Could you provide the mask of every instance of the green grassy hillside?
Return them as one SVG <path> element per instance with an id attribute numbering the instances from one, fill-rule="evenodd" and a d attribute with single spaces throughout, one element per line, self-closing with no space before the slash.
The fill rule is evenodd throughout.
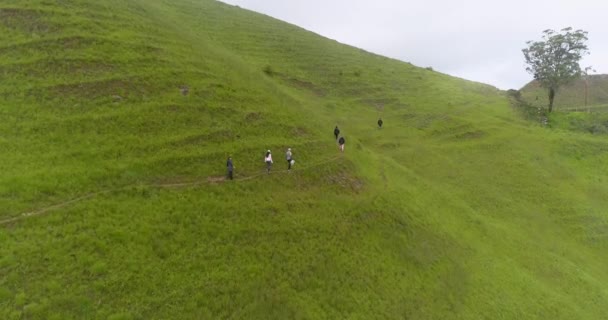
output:
<path id="1" fill-rule="evenodd" d="M 571 84 L 559 89 L 554 102 L 555 111 L 608 111 L 608 75 L 590 75 L 587 80 L 583 79 L 577 80 Z M 540 87 L 538 82 L 532 81 L 521 89 L 522 97 L 529 103 L 535 106 L 547 107 L 548 103 L 548 98 L 546 90 Z M 585 94 L 587 94 L 587 105 L 585 105 Z"/>
<path id="2" fill-rule="evenodd" d="M 507 97 L 493 87 L 458 79 L 352 48 L 268 17 L 209 0 L 109 0 L 7 1 L 0 4 L 0 151 L 0 319 L 526 319 L 606 319 L 608 307 L 608 186 L 608 142 L 600 137 L 532 126 L 511 109 Z M 331 131 L 338 123 L 347 141 L 345 154 L 339 152 Z M 234 157 L 236 180 L 224 181 L 226 156 Z M 290 146 L 297 162 L 293 172 L 287 173 L 283 153 Z M 262 156 L 270 148 L 276 161 L 270 175 L 266 174 Z M 378 116 L 384 118 L 384 129 L 375 127 Z"/>

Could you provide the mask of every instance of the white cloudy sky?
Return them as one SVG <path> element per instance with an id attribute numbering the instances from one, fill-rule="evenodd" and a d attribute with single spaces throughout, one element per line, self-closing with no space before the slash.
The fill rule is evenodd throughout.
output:
<path id="1" fill-rule="evenodd" d="M 422 67 L 432 66 L 435 70 L 472 80 L 488 83 L 503 89 L 520 88 L 532 78 L 526 71 L 521 51 L 527 40 L 540 40 L 543 30 L 548 29 L 558 30 L 568 26 L 590 32 L 588 44 L 591 54 L 583 60 L 582 67 L 591 65 L 598 73 L 608 73 L 608 0 L 458 0 L 427 0 L 423 1 L 401 0 L 221 0 L 228 3 L 263 13 L 294 24 L 322 35 L 372 52 L 409 62 Z"/>

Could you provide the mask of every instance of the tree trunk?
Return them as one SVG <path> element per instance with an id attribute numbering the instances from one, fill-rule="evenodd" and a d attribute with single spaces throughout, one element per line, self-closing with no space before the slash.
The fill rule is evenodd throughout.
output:
<path id="1" fill-rule="evenodd" d="M 556 90 L 553 88 L 549 88 L 549 113 L 551 113 L 553 108 L 553 106 Z"/>

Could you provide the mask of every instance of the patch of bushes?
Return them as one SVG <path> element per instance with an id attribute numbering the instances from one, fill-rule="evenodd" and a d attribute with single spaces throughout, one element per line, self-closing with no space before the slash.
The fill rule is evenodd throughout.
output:
<path id="1" fill-rule="evenodd" d="M 566 113 L 560 113 L 552 115 L 552 119 L 555 119 L 555 127 L 558 127 L 571 130 L 585 132 L 596 135 L 608 134 L 608 114 L 601 113 L 573 112 Z"/>
<path id="2" fill-rule="evenodd" d="M 507 95 L 512 105 L 525 119 L 541 123 L 541 124 L 545 125 L 547 124 L 548 114 L 546 109 L 537 107 L 527 103 L 522 97 L 521 92 L 518 90 L 511 89 L 507 91 Z"/>

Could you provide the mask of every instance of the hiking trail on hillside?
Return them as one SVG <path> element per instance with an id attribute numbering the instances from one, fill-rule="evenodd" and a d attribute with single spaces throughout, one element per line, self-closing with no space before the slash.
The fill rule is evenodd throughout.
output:
<path id="1" fill-rule="evenodd" d="M 125 190 L 130 188 L 137 187 L 167 188 L 181 188 L 197 186 L 205 184 L 211 184 L 225 182 L 227 178 L 223 177 L 213 176 L 208 176 L 206 179 L 180 183 L 154 183 L 132 184 L 117 188 L 104 190 L 95 192 L 80 196 L 70 200 L 35 210 L 19 214 L 11 218 L 0 220 L 0 225 L 6 225 L 14 222 L 18 222 L 27 218 L 45 215 L 55 211 L 83 201 L 88 200 L 101 195 Z M 304 170 L 337 160 L 343 157 L 343 155 L 339 155 L 334 157 L 308 165 L 299 170 L 300 171 Z M 269 175 L 269 173 L 265 172 L 248 176 L 234 179 L 231 181 L 245 181 L 257 178 L 261 176 Z M 287 173 L 289 170 L 276 170 L 271 173 Z"/>

